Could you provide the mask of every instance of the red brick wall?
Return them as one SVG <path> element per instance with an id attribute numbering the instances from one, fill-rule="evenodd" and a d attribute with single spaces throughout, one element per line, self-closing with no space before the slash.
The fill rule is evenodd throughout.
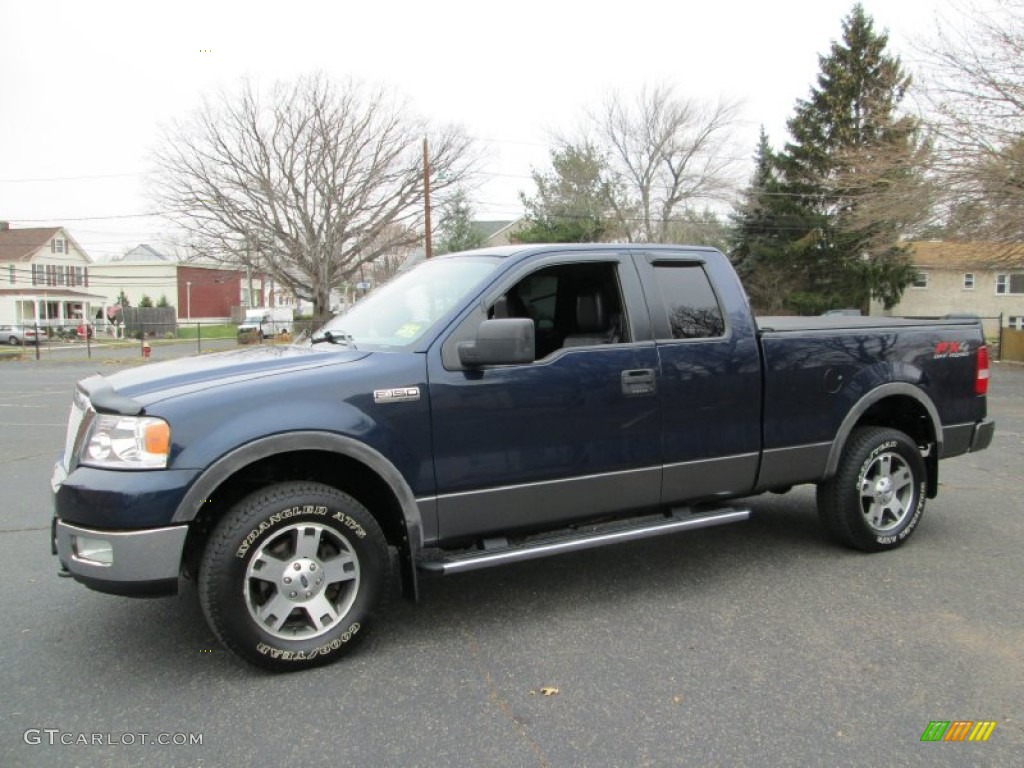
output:
<path id="1" fill-rule="evenodd" d="M 237 270 L 202 268 L 178 265 L 178 313 L 179 321 L 190 317 L 194 319 L 230 317 L 231 307 L 239 305 L 241 284 L 245 274 Z M 191 281 L 191 289 L 187 286 Z"/>

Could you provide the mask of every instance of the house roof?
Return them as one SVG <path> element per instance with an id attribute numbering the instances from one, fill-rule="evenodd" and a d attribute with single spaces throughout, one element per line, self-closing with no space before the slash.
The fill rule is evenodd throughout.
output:
<path id="1" fill-rule="evenodd" d="M 473 221 L 471 224 L 472 228 L 486 239 L 488 239 L 513 223 L 513 220 L 494 220 L 490 221 Z"/>
<path id="2" fill-rule="evenodd" d="M 141 244 L 124 254 L 114 256 L 109 260 L 113 262 L 127 261 L 134 262 L 143 261 L 170 262 L 171 259 L 147 244 Z"/>
<path id="3" fill-rule="evenodd" d="M 55 299 L 59 298 L 78 299 L 105 299 L 105 296 L 66 288 L 36 286 L 31 288 L 0 288 L 0 297 L 17 296 L 22 296 L 40 299 Z"/>
<path id="4" fill-rule="evenodd" d="M 909 243 L 911 260 L 914 266 L 921 268 L 948 269 L 973 268 L 987 269 L 1010 268 L 1024 268 L 1024 244 L 1007 244 L 988 242 L 917 241 Z"/>
<path id="5" fill-rule="evenodd" d="M 32 228 L 0 229 L 0 262 L 14 261 L 29 262 L 33 255 L 60 231 L 60 227 L 49 227 L 45 228 Z"/>

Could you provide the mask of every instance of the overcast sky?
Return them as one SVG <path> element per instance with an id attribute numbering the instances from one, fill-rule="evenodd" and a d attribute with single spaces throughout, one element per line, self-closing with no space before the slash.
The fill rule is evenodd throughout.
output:
<path id="1" fill-rule="evenodd" d="M 806 97 L 818 71 L 818 58 L 841 33 L 840 23 L 853 7 L 852 0 L 680 0 L 461 2 L 453 0 L 370 2 L 303 0 L 180 0 L 170 3 L 32 0 L 0 0 L 0 218 L 18 226 L 63 225 L 99 261 L 142 242 L 159 244 L 165 229 L 160 219 L 141 217 L 151 210 L 145 195 L 145 173 L 161 124 L 198 106 L 202 94 L 236 86 L 244 75 L 266 83 L 317 70 L 392 85 L 432 120 L 460 123 L 483 144 L 487 159 L 474 200 L 478 219 L 512 219 L 520 213 L 517 191 L 531 191 L 530 167 L 545 168 L 551 131 L 577 126 L 586 108 L 612 89 L 630 92 L 645 83 L 672 82 L 681 94 L 711 99 L 721 95 L 743 101 L 743 122 L 737 128 L 737 155 L 745 159 L 753 153 L 759 124 L 764 124 L 776 148 L 786 141 L 785 124 L 798 98 Z M 937 13 L 948 16 L 949 0 L 863 0 L 877 27 L 890 32 L 890 47 L 913 73 L 917 56 L 911 42 L 933 36 Z"/>

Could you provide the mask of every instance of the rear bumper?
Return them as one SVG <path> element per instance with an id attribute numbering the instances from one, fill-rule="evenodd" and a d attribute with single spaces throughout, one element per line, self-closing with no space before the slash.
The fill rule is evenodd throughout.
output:
<path id="1" fill-rule="evenodd" d="M 186 525 L 134 531 L 112 531 L 87 529 L 56 520 L 54 527 L 54 541 L 57 555 L 62 565 L 76 580 L 97 591 L 128 596 L 148 596 L 176 594 L 183 550 L 188 530 Z M 97 543 L 110 551 L 99 560 L 89 556 L 90 547 L 94 549 Z"/>
<path id="2" fill-rule="evenodd" d="M 941 458 L 950 458 L 972 452 L 983 450 L 989 446 L 994 434 L 995 424 L 993 420 L 986 418 L 981 421 L 943 427 L 943 448 Z"/>
<path id="3" fill-rule="evenodd" d="M 989 447 L 994 436 L 995 424 L 993 420 L 986 418 L 975 426 L 971 441 L 970 450 L 972 452 L 983 450 Z"/>

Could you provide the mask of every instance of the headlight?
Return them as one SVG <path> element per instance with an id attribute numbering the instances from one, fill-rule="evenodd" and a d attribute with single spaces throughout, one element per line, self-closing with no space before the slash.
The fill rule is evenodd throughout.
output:
<path id="1" fill-rule="evenodd" d="M 82 464 L 105 468 L 130 469 L 157 469 L 166 467 L 170 446 L 170 427 L 163 419 L 152 417 L 137 417 L 103 414 L 96 414 L 89 427 L 82 447 L 80 460 Z"/>

